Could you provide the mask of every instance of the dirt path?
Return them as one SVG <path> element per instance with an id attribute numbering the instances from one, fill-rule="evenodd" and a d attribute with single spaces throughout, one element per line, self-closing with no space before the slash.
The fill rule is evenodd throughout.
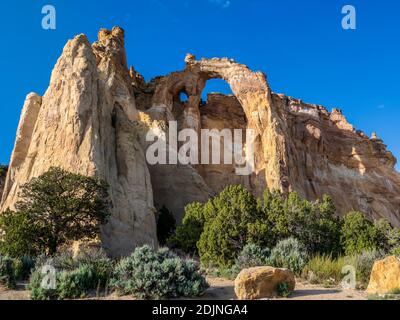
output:
<path id="1" fill-rule="evenodd" d="M 2 286 L 0 286 L 0 300 L 29 300 L 29 293 L 30 292 L 25 289 L 25 285 L 21 284 L 18 284 L 16 289 L 14 290 L 8 290 Z"/>
<path id="2" fill-rule="evenodd" d="M 364 292 L 352 290 L 343 290 L 341 287 L 327 288 L 317 285 L 313 285 L 297 280 L 295 292 L 288 298 L 283 300 L 366 300 L 367 296 Z M 207 299 L 214 300 L 231 300 L 236 298 L 234 291 L 234 281 L 219 278 L 207 277 L 210 287 L 203 296 L 196 299 L 203 300 Z M 29 292 L 25 290 L 24 285 L 20 284 L 17 290 L 7 290 L 4 288 L 0 287 L 0 300 L 29 300 Z M 117 299 L 122 300 L 132 300 L 133 298 L 129 296 L 123 297 L 119 297 L 114 294 L 101 299 L 109 300 L 113 300 Z"/>

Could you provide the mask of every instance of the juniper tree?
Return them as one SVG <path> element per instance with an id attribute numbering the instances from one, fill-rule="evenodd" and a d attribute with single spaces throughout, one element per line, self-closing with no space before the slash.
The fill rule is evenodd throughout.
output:
<path id="1" fill-rule="evenodd" d="M 8 210 L 5 214 L 0 215 L 0 228 L 2 232 L 2 237 L 0 245 L 2 251 L 11 255 L 36 254 L 45 252 L 49 254 L 54 254 L 59 246 L 69 241 L 95 237 L 99 234 L 100 226 L 108 220 L 110 207 L 107 183 L 95 177 L 90 177 L 68 172 L 62 169 L 53 167 L 50 170 L 22 186 L 20 194 L 20 199 L 15 206 L 15 211 Z"/>

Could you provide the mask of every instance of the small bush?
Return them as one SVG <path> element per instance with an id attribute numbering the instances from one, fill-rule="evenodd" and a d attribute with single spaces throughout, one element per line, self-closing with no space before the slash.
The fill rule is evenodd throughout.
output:
<path id="1" fill-rule="evenodd" d="M 400 247 L 396 247 L 391 250 L 391 254 L 396 256 L 399 257 L 400 257 Z"/>
<path id="2" fill-rule="evenodd" d="M 257 241 L 266 241 L 270 238 L 265 234 L 260 234 L 264 231 L 268 231 L 268 228 L 258 228 L 263 225 L 261 222 L 264 217 L 262 212 L 258 208 L 256 198 L 242 186 L 229 186 L 218 195 L 207 203 L 204 208 L 204 212 L 205 220 L 204 229 L 197 244 L 199 251 L 201 262 L 205 265 L 210 265 L 222 268 L 231 267 L 234 263 L 238 255 L 247 243 L 256 243 L 260 245 L 265 245 Z"/>
<path id="3" fill-rule="evenodd" d="M 290 239 L 283 240 L 278 243 L 275 248 L 272 249 L 271 254 L 268 260 L 269 264 L 275 267 L 282 268 L 286 268 L 292 271 L 297 274 L 301 272 L 308 260 L 308 255 L 305 246 L 301 244 L 298 240 L 293 238 L 288 238 Z"/>
<path id="4" fill-rule="evenodd" d="M 231 267 L 223 268 L 214 268 L 208 269 L 206 270 L 207 274 L 207 275 L 218 278 L 222 278 L 230 280 L 235 280 L 238 275 L 242 269 L 240 269 L 236 264 Z"/>
<path id="5" fill-rule="evenodd" d="M 14 263 L 15 274 L 15 278 L 20 280 L 24 280 L 28 279 L 32 271 L 35 267 L 35 259 L 29 256 L 21 256 L 23 257 L 17 259 L 13 259 Z"/>
<path id="6" fill-rule="evenodd" d="M 353 257 L 354 265 L 356 269 L 356 276 L 357 284 L 358 288 L 362 289 L 366 289 L 368 285 L 373 266 L 375 261 L 382 259 L 385 255 L 383 252 L 375 250 L 371 251 L 365 251 L 360 254 Z"/>
<path id="7" fill-rule="evenodd" d="M 236 260 L 234 265 L 230 267 L 226 267 L 214 268 L 207 270 L 207 273 L 215 277 L 225 278 L 230 280 L 234 280 L 240 272 L 241 270 L 252 267 L 263 266 L 267 264 L 270 253 L 270 249 L 259 246 L 255 244 L 247 244 L 243 249 Z"/>
<path id="8" fill-rule="evenodd" d="M 268 259 L 270 254 L 270 249 L 266 248 L 261 248 L 263 247 L 253 244 L 247 244 L 243 249 L 236 260 L 235 264 L 240 270 L 242 269 L 266 265 Z"/>
<path id="9" fill-rule="evenodd" d="M 302 277 L 309 281 L 313 284 L 322 284 L 326 286 L 330 286 L 339 284 L 343 277 L 342 269 L 347 263 L 344 257 L 333 258 L 329 255 L 315 255 L 306 265 L 303 269 L 302 273 Z"/>
<path id="10" fill-rule="evenodd" d="M 13 265 L 13 260 L 9 257 L 0 255 L 0 284 L 5 286 L 8 288 L 13 288 L 15 285 L 15 273 Z"/>
<path id="11" fill-rule="evenodd" d="M 356 271 L 356 285 L 358 289 L 365 289 L 369 282 L 372 269 L 374 262 L 384 257 L 384 252 L 376 251 L 367 251 L 357 255 L 343 257 L 339 257 L 335 259 L 327 255 L 318 255 L 311 259 L 303 269 L 302 276 L 314 284 L 323 284 L 327 286 L 332 285 L 338 285 L 345 276 L 342 272 L 343 267 L 347 265 L 353 266 Z"/>
<path id="12" fill-rule="evenodd" d="M 361 212 L 351 212 L 344 217 L 343 222 L 341 234 L 341 242 L 345 252 L 347 256 L 348 255 L 360 254 L 364 251 L 370 251 L 379 249 L 379 240 L 378 236 L 377 231 L 373 223 L 368 220 Z"/>
<path id="13" fill-rule="evenodd" d="M 30 292 L 30 298 L 33 300 L 50 300 L 57 299 L 58 297 L 57 290 L 53 288 L 45 288 L 42 283 L 44 282 L 44 273 L 41 268 L 36 267 L 34 271 L 32 273 L 30 277 L 29 283 L 27 288 Z"/>
<path id="14" fill-rule="evenodd" d="M 268 224 L 271 229 L 273 241 L 275 245 L 278 241 L 293 237 L 297 239 L 306 246 L 308 253 L 332 253 L 336 255 L 341 253 L 340 238 L 341 222 L 339 218 L 335 216 L 336 209 L 331 198 L 325 195 L 321 200 L 312 202 L 302 198 L 295 192 L 291 192 L 286 198 L 278 191 L 272 191 L 266 190 L 263 198 L 261 202 L 261 207 L 268 221 Z"/>
<path id="15" fill-rule="evenodd" d="M 78 268 L 71 271 L 63 271 L 59 274 L 57 291 L 58 299 L 77 298 L 83 298 L 87 295 L 90 290 L 96 289 L 97 278 L 94 271 L 90 265 L 82 264 Z"/>
<path id="16" fill-rule="evenodd" d="M 183 260 L 167 249 L 154 250 L 148 246 L 144 246 L 135 250 L 130 257 L 121 260 L 117 265 L 115 269 L 113 278 L 110 286 L 122 294 L 130 294 L 140 299 L 156 299 L 195 296 L 202 294 L 208 286 L 205 279 L 199 272 L 198 266 L 193 260 Z"/>
<path id="17" fill-rule="evenodd" d="M 95 250 L 81 253 L 75 260 L 69 251 L 64 251 L 52 258 L 40 257 L 37 262 L 36 267 L 30 278 L 28 287 L 31 293 L 32 300 L 43 300 L 75 298 L 81 298 L 88 295 L 92 291 L 107 288 L 109 280 L 112 274 L 113 266 L 112 261 L 106 257 L 105 253 L 101 250 Z M 55 288 L 43 287 L 42 283 L 47 275 L 44 271 L 46 271 L 45 266 L 50 266 L 56 269 Z"/>
<path id="18" fill-rule="evenodd" d="M 374 226 L 376 235 L 376 241 L 378 245 L 380 251 L 387 253 L 393 252 L 396 248 L 400 247 L 400 229 L 392 227 L 390 223 L 385 219 L 381 219 L 374 222 Z"/>
<path id="19" fill-rule="evenodd" d="M 278 283 L 277 288 L 277 293 L 278 297 L 288 298 L 291 295 L 292 291 L 290 290 L 290 286 L 289 284 L 285 282 L 280 282 L 282 283 Z"/>
<path id="20" fill-rule="evenodd" d="M 93 274 L 93 282 L 90 286 L 93 288 L 104 288 L 108 286 L 108 282 L 112 275 L 113 271 L 113 263 L 107 256 L 103 250 L 99 249 L 95 249 L 93 250 L 83 251 L 76 257 L 76 262 L 79 266 L 83 265 L 89 267 Z"/>
<path id="21" fill-rule="evenodd" d="M 203 208 L 203 205 L 197 202 L 189 204 L 185 207 L 185 212 L 182 224 L 177 227 L 175 234 L 170 237 L 167 241 L 168 245 L 172 247 L 178 248 L 182 250 L 187 253 L 194 254 L 198 254 L 197 244 L 203 231 L 205 220 Z"/>

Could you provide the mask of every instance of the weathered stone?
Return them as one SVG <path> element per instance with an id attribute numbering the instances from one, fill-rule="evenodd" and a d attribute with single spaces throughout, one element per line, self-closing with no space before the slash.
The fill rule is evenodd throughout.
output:
<path id="1" fill-rule="evenodd" d="M 374 264 L 370 278 L 369 284 L 367 288 L 367 293 L 372 294 L 384 294 L 389 293 L 394 290 L 400 290 L 400 261 L 396 256 L 391 256 L 382 260 L 376 261 Z"/>
<path id="2" fill-rule="evenodd" d="M 52 166 L 57 166 L 69 171 L 87 175 L 96 175 L 106 180 L 110 186 L 110 194 L 113 206 L 110 221 L 102 230 L 103 246 L 114 256 L 129 254 L 136 246 L 146 243 L 157 245 L 156 228 L 155 222 L 151 181 L 143 150 L 138 141 L 136 129 L 133 123 L 137 115 L 129 74 L 125 61 L 123 45 L 123 31 L 115 27 L 111 32 L 100 31 L 98 42 L 91 46 L 86 37 L 81 35 L 68 42 L 52 73 L 49 87 L 44 96 L 29 95 L 25 103 L 12 156 L 4 194 L 1 209 L 13 208 L 18 198 L 21 185 L 46 171 Z"/>
<path id="3" fill-rule="evenodd" d="M 268 298 L 274 298 L 278 296 L 278 284 L 286 284 L 289 291 L 292 292 L 295 288 L 295 278 L 293 274 L 290 270 L 270 267 L 266 266 L 264 267 L 256 267 L 242 270 L 235 280 L 235 292 L 239 300 L 250 300 Z"/>
<path id="4" fill-rule="evenodd" d="M 236 177 L 232 165 L 202 165 L 192 166 L 200 175 L 205 183 L 213 193 L 217 193 L 228 184 L 237 183 L 243 184 L 257 196 L 261 196 L 265 188 L 280 190 L 285 193 L 296 190 L 301 196 L 311 200 L 316 200 L 327 194 L 332 197 L 339 213 L 343 215 L 352 210 L 361 210 L 371 219 L 387 218 L 394 226 L 400 226 L 400 175 L 395 169 L 396 160 L 380 139 L 370 139 L 363 133 L 354 129 L 338 108 L 329 113 L 324 107 L 305 103 L 300 100 L 271 92 L 265 76 L 259 72 L 253 72 L 245 66 L 228 59 L 205 59 L 197 60 L 190 54 L 185 58 L 186 66 L 185 70 L 157 78 L 147 85 L 147 89 L 152 95 L 141 108 L 154 119 L 166 121 L 177 120 L 180 129 L 190 127 L 197 130 L 214 128 L 251 129 L 255 130 L 255 170 L 249 177 Z M 181 194 L 181 186 L 189 177 L 181 176 L 171 178 L 168 166 L 163 166 L 157 169 L 157 185 L 169 185 L 169 194 L 162 193 L 162 202 L 174 212 L 183 212 L 183 205 L 176 202 L 176 194 Z M 208 79 L 222 78 L 230 85 L 234 96 L 210 95 L 205 105 L 199 104 L 202 92 Z M 183 92 L 188 96 L 187 102 L 180 102 L 179 95 Z M 194 189 L 192 194 L 202 194 Z M 160 197 L 155 193 L 155 201 Z"/>

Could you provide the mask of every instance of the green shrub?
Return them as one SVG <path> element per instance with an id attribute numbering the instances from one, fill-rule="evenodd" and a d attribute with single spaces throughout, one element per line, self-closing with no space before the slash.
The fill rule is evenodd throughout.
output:
<path id="1" fill-rule="evenodd" d="M 326 286 L 336 285 L 340 283 L 343 278 L 342 269 L 347 263 L 346 259 L 343 257 L 332 258 L 332 256 L 328 255 L 316 255 L 309 261 L 303 269 L 302 273 L 302 277 L 309 281 L 313 284 L 322 284 Z"/>
<path id="2" fill-rule="evenodd" d="M 387 253 L 391 253 L 395 248 L 400 247 L 400 230 L 397 228 L 393 228 L 389 222 L 385 219 L 381 219 L 374 222 L 374 225 L 377 245 L 380 251 Z"/>
<path id="3" fill-rule="evenodd" d="M 234 280 L 240 272 L 241 270 L 252 267 L 263 266 L 267 264 L 270 253 L 270 249 L 261 247 L 261 246 L 254 244 L 247 244 L 243 249 L 238 256 L 233 265 L 229 267 L 225 267 L 213 268 L 207 271 L 210 275 L 227 279 Z"/>
<path id="4" fill-rule="evenodd" d="M 353 257 L 352 260 L 356 269 L 356 276 L 357 284 L 358 288 L 362 289 L 366 289 L 368 285 L 374 262 L 383 258 L 384 258 L 385 254 L 381 251 L 373 250 L 375 251 L 365 251 L 360 254 Z"/>
<path id="5" fill-rule="evenodd" d="M 197 244 L 199 251 L 201 262 L 206 265 L 213 265 L 219 267 L 229 267 L 233 265 L 237 256 L 247 243 L 254 243 L 262 245 L 269 240 L 268 234 L 262 234 L 263 230 L 268 232 L 268 229 L 258 229 L 260 222 L 263 218 L 263 213 L 258 209 L 256 198 L 242 186 L 230 186 L 225 189 L 217 196 L 211 200 L 205 205 L 204 210 L 205 222 L 203 231 Z M 255 236 L 259 237 L 256 240 Z"/>
<path id="6" fill-rule="evenodd" d="M 288 298 L 292 293 L 291 289 L 290 291 L 290 286 L 289 284 L 285 282 L 280 282 L 282 283 L 278 283 L 277 288 L 277 293 L 278 297 Z"/>
<path id="7" fill-rule="evenodd" d="M 106 288 L 111 277 L 113 272 L 114 266 L 113 262 L 108 258 L 105 252 L 101 249 L 93 249 L 80 252 L 76 258 L 76 264 L 79 266 L 83 265 L 89 267 L 93 274 L 93 282 L 91 285 L 92 288 Z"/>
<path id="8" fill-rule="evenodd" d="M 353 266 L 356 271 L 356 284 L 358 289 L 365 289 L 369 282 L 372 269 L 374 262 L 384 257 L 384 252 L 376 251 L 367 251 L 356 255 L 345 257 L 332 258 L 332 256 L 324 255 L 318 255 L 311 259 L 303 269 L 302 276 L 314 284 L 334 285 L 338 285 L 345 276 L 342 272 L 343 267 L 347 265 Z"/>
<path id="9" fill-rule="evenodd" d="M 205 221 L 204 212 L 204 206 L 198 202 L 194 202 L 186 206 L 183 220 L 181 225 L 178 226 L 175 233 L 167 241 L 168 245 L 172 247 L 181 248 L 185 253 L 198 254 L 197 244 L 203 231 Z"/>
<path id="10" fill-rule="evenodd" d="M 9 288 L 15 287 L 17 280 L 23 280 L 28 279 L 31 272 L 34 267 L 35 262 L 32 258 L 24 256 L 18 259 L 14 259 L 10 257 L 6 256 L 0 255 L 0 284 L 4 285 Z"/>
<path id="11" fill-rule="evenodd" d="M 301 244 L 298 240 L 293 238 L 288 238 L 290 239 L 283 240 L 278 243 L 275 248 L 272 249 L 271 254 L 268 260 L 269 264 L 275 267 L 282 268 L 286 268 L 292 271 L 297 274 L 301 272 L 308 260 L 308 255 L 305 246 Z"/>
<path id="12" fill-rule="evenodd" d="M 243 269 L 240 269 L 236 264 L 230 267 L 220 268 L 214 268 L 208 269 L 206 270 L 207 274 L 207 275 L 218 278 L 222 278 L 230 280 L 235 280 L 238 275 L 241 271 Z"/>
<path id="13" fill-rule="evenodd" d="M 286 199 L 281 192 L 266 190 L 262 200 L 257 200 L 243 186 L 229 186 L 218 195 L 204 205 L 194 203 L 186 207 L 182 225 L 178 226 L 176 232 L 168 241 L 169 245 L 179 248 L 189 253 L 199 253 L 202 263 L 225 269 L 233 265 L 238 254 L 247 243 L 252 243 L 265 247 L 273 247 L 280 241 L 290 237 L 294 237 L 304 244 L 309 253 L 330 253 L 338 256 L 342 251 L 340 239 L 341 225 L 341 219 L 335 216 L 336 209 L 331 198 L 325 195 L 321 201 L 311 202 L 301 198 L 297 193 L 291 192 Z"/>
<path id="14" fill-rule="evenodd" d="M 38 231 L 26 213 L 21 211 L 15 212 L 6 209 L 0 216 L 0 228 L 3 232 L 0 241 L 0 252 L 5 255 L 8 255 L 12 257 L 29 256 L 34 256 L 40 252 L 41 248 L 36 245 Z"/>
<path id="15" fill-rule="evenodd" d="M 394 255 L 398 257 L 400 257 L 400 246 L 398 247 L 396 247 L 391 250 L 390 254 Z"/>
<path id="16" fill-rule="evenodd" d="M 312 255 L 328 255 L 334 257 L 339 257 L 344 253 L 348 256 L 356 255 L 366 251 L 377 250 L 399 254 L 400 240 L 400 230 L 394 228 L 384 219 L 371 223 L 361 212 L 351 212 L 342 219 L 335 215 L 336 210 L 331 198 L 325 195 L 322 200 L 312 202 L 301 198 L 297 193 L 291 192 L 286 199 L 281 192 L 266 190 L 262 200 L 256 200 L 243 186 L 231 186 L 226 188 L 218 195 L 203 205 L 196 203 L 189 205 L 185 208 L 185 215 L 182 225 L 177 228 L 176 232 L 170 239 L 168 243 L 189 253 L 194 253 L 198 252 L 202 263 L 208 267 L 216 267 L 221 270 L 228 270 L 234 266 L 239 254 L 247 243 L 251 243 L 264 247 L 273 247 L 280 241 L 292 237 L 296 239 L 305 246 L 305 251 Z"/>
<path id="17" fill-rule="evenodd" d="M 266 248 L 253 244 L 247 244 L 243 249 L 237 258 L 235 265 L 238 269 L 242 270 L 242 269 L 266 265 L 268 259 L 270 254 L 270 249 Z"/>
<path id="18" fill-rule="evenodd" d="M 164 245 L 167 243 L 167 239 L 172 236 L 176 228 L 176 221 L 172 213 L 164 206 L 159 210 L 157 218 L 157 235 L 160 245 Z"/>
<path id="19" fill-rule="evenodd" d="M 96 238 L 99 234 L 101 225 L 105 223 L 110 214 L 109 209 L 108 185 L 103 181 L 93 177 L 88 177 L 77 174 L 70 173 L 59 168 L 50 168 L 52 169 L 22 186 L 20 195 L 21 200 L 16 203 L 16 212 L 8 211 L 0 216 L 0 229 L 5 233 L 2 237 L 1 251 L 15 257 L 26 255 L 38 255 L 44 252 L 50 255 L 54 255 L 60 246 L 72 240 L 79 240 L 83 238 Z"/>
<path id="20" fill-rule="evenodd" d="M 36 267 L 34 271 L 32 273 L 30 277 L 28 287 L 27 287 L 30 292 L 30 298 L 33 300 L 54 300 L 59 298 L 59 296 L 56 288 L 46 288 L 43 286 L 44 278 L 44 270 L 40 269 L 43 268 Z M 56 281 L 58 281 L 58 275 L 57 273 Z"/>
<path id="21" fill-rule="evenodd" d="M 15 273 L 13 265 L 13 261 L 10 257 L 6 256 L 0 255 L 0 284 L 5 286 L 9 288 L 13 288 L 15 285 Z"/>
<path id="22" fill-rule="evenodd" d="M 36 260 L 31 257 L 27 256 L 22 256 L 21 258 L 17 258 L 13 259 L 14 270 L 15 274 L 15 278 L 20 280 L 24 280 L 28 279 L 32 271 L 35 267 L 35 261 Z"/>
<path id="23" fill-rule="evenodd" d="M 58 279 L 58 285 L 57 289 L 58 299 L 77 298 L 82 298 L 86 296 L 90 290 L 96 289 L 96 285 L 97 279 L 93 269 L 90 265 L 81 264 L 78 268 L 71 271 L 64 271 L 60 272 Z"/>
<path id="24" fill-rule="evenodd" d="M 105 253 L 101 250 L 91 250 L 86 252 L 82 252 L 74 259 L 72 255 L 69 251 L 64 251 L 52 258 L 40 257 L 37 262 L 36 267 L 30 278 L 28 287 L 31 293 L 32 300 L 41 300 L 79 298 L 85 297 L 93 291 L 107 288 L 109 279 L 111 278 L 113 267 L 112 261 L 106 257 Z M 56 269 L 56 288 L 49 288 L 43 287 L 42 283 L 46 275 L 43 268 L 45 266 L 50 266 Z"/>
<path id="25" fill-rule="evenodd" d="M 130 257 L 122 259 L 117 265 L 114 271 L 114 275 L 110 286 L 122 294 L 130 294 L 140 299 L 155 299 L 197 296 L 203 293 L 208 286 L 205 279 L 199 272 L 197 264 L 191 260 L 184 260 L 165 248 L 157 251 L 148 246 L 144 246 L 135 250 Z"/>
<path id="26" fill-rule="evenodd" d="M 301 198 L 296 192 L 290 193 L 286 199 L 280 192 L 276 191 L 271 192 L 266 189 L 261 206 L 263 211 L 268 220 L 268 224 L 272 231 L 272 235 L 274 244 L 281 240 L 293 237 L 302 242 L 306 246 L 308 253 L 332 253 L 336 255 L 341 253 L 340 238 L 341 223 L 339 218 L 335 216 L 336 209 L 331 198 L 327 196 L 323 197 L 322 201 L 311 202 Z"/>
<path id="27" fill-rule="evenodd" d="M 362 253 L 364 251 L 371 251 L 379 249 L 379 239 L 377 231 L 373 223 L 368 220 L 361 212 L 357 212 L 353 211 L 346 215 L 343 220 L 343 224 L 341 234 L 341 239 L 342 245 L 346 254 L 351 255 Z"/>

